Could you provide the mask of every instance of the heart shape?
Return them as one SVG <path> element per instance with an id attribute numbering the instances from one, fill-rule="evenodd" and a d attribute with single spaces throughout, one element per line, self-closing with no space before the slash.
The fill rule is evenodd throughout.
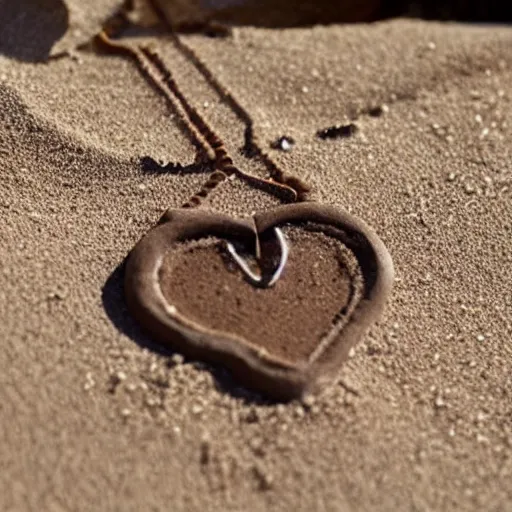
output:
<path id="1" fill-rule="evenodd" d="M 306 202 L 282 206 L 256 215 L 251 219 L 237 219 L 204 210 L 192 209 L 167 210 L 160 223 L 143 237 L 130 254 L 126 267 L 125 290 L 128 307 L 135 318 L 160 341 L 192 357 L 223 364 L 245 385 L 279 399 L 291 399 L 325 381 L 348 356 L 349 351 L 381 313 L 392 286 L 393 265 L 386 247 L 370 227 L 346 212 L 316 203 Z M 252 286 L 229 254 L 227 243 L 255 252 L 257 240 L 261 243 L 263 273 L 274 271 L 279 262 L 275 255 L 275 227 L 283 230 L 290 246 L 290 255 L 282 276 L 273 287 L 264 289 Z"/>

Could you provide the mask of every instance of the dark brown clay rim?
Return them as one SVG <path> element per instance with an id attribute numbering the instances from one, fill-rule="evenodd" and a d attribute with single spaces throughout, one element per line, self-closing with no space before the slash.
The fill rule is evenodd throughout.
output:
<path id="1" fill-rule="evenodd" d="M 162 217 L 160 225 L 149 231 L 134 248 L 128 258 L 125 276 L 125 291 L 128 307 L 133 316 L 160 342 L 189 356 L 225 365 L 241 383 L 252 389 L 263 392 L 277 399 L 287 400 L 297 397 L 330 376 L 348 356 L 349 351 L 381 313 L 391 289 L 393 280 L 393 264 L 388 251 L 374 231 L 363 222 L 344 211 L 332 207 L 309 202 L 281 206 L 258 214 L 251 219 L 237 219 L 202 209 L 171 209 Z M 168 303 L 160 290 L 159 273 L 165 254 L 178 242 L 211 236 L 227 240 L 254 244 L 256 230 L 261 234 L 275 226 L 286 224 L 302 224 L 308 222 L 330 226 L 346 233 L 343 241 L 355 255 L 361 268 L 364 280 L 363 295 L 343 328 L 313 363 L 297 365 L 271 357 L 241 337 L 208 329 L 181 316 Z"/>

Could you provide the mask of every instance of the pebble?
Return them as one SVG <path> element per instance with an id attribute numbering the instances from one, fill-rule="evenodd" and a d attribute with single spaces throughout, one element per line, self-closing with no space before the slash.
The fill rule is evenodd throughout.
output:
<path id="1" fill-rule="evenodd" d="M 125 372 L 123 371 L 117 371 L 112 374 L 112 379 L 117 381 L 120 382 L 126 380 L 127 376 Z"/>
<path id="2" fill-rule="evenodd" d="M 290 137 L 286 136 L 281 136 L 281 137 L 272 143 L 271 146 L 274 149 L 278 149 L 286 152 L 290 151 L 295 143 L 294 139 Z"/>
<path id="3" fill-rule="evenodd" d="M 191 409 L 192 414 L 197 415 L 195 416 L 202 414 L 202 413 L 204 410 L 203 406 L 202 406 L 198 404 L 194 404 Z"/>
<path id="4" fill-rule="evenodd" d="M 297 406 L 294 411 L 296 417 L 298 418 L 302 418 L 305 416 L 305 412 L 302 406 Z"/>
<path id="5" fill-rule="evenodd" d="M 479 433 L 477 435 L 477 442 L 483 444 L 488 444 L 489 442 L 489 438 Z"/>
<path id="6" fill-rule="evenodd" d="M 174 354 L 171 356 L 171 360 L 174 365 L 181 365 L 184 363 L 184 359 L 183 355 L 179 354 Z"/>
<path id="7" fill-rule="evenodd" d="M 476 193 L 476 188 L 472 185 L 468 183 L 466 183 L 464 187 L 464 190 L 467 195 L 471 195 L 475 193 Z"/>
<path id="8" fill-rule="evenodd" d="M 480 135 L 480 138 L 485 138 L 489 133 L 489 128 L 485 127 L 482 131 Z"/>
<path id="9" fill-rule="evenodd" d="M 439 408 L 443 408 L 446 407 L 446 403 L 445 402 L 441 396 L 437 396 L 434 402 L 435 407 L 439 409 Z"/>
<path id="10" fill-rule="evenodd" d="M 302 398 L 302 403 L 305 407 L 310 408 L 315 404 L 315 400 L 316 401 L 314 396 L 310 394 L 306 395 Z"/>
<path id="11" fill-rule="evenodd" d="M 84 389 L 85 391 L 89 391 L 91 389 L 95 386 L 95 382 L 94 380 L 91 372 L 87 372 L 86 377 L 86 382 L 84 385 Z"/>

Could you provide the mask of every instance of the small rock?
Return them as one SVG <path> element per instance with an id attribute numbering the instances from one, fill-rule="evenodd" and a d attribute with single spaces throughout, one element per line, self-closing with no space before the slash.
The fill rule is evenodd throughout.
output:
<path id="1" fill-rule="evenodd" d="M 477 435 L 477 442 L 483 444 L 488 444 L 489 442 L 489 438 L 479 433 Z"/>
<path id="2" fill-rule="evenodd" d="M 258 411 L 255 407 L 251 407 L 247 413 L 245 417 L 245 421 L 248 423 L 256 423 L 260 420 L 259 416 Z"/>
<path id="3" fill-rule="evenodd" d="M 372 117 L 379 117 L 388 112 L 389 112 L 389 108 L 386 104 L 378 106 L 373 107 L 368 110 L 368 115 Z"/>
<path id="4" fill-rule="evenodd" d="M 111 393 L 115 393 L 116 390 L 118 385 L 127 378 L 126 374 L 122 371 L 118 371 L 111 374 L 109 381 L 109 386 L 108 391 Z"/>
<path id="5" fill-rule="evenodd" d="M 357 133 L 359 128 L 353 123 L 345 125 L 335 125 L 318 131 L 316 136 L 323 140 L 329 139 L 342 138 L 347 138 Z"/>
<path id="6" fill-rule="evenodd" d="M 303 406 L 309 409 L 315 404 L 315 400 L 316 401 L 314 396 L 310 394 L 307 394 L 309 395 L 305 395 L 302 399 L 302 402 Z"/>
<path id="7" fill-rule="evenodd" d="M 294 411 L 296 417 L 299 418 L 303 418 L 305 414 L 305 412 L 302 406 L 297 406 Z"/>
<path id="8" fill-rule="evenodd" d="M 476 193 L 476 189 L 472 184 L 468 183 L 466 183 L 464 187 L 464 190 L 467 195 L 471 195 Z"/>
<path id="9" fill-rule="evenodd" d="M 203 406 L 202 406 L 198 404 L 194 404 L 191 409 L 192 414 L 197 415 L 195 416 L 202 414 L 203 410 L 204 410 Z"/>
<path id="10" fill-rule="evenodd" d="M 439 394 L 435 399 L 434 404 L 437 409 L 443 408 L 446 407 L 446 404 L 442 397 Z"/>
<path id="11" fill-rule="evenodd" d="M 171 356 L 170 360 L 175 366 L 181 365 L 184 363 L 184 359 L 183 355 L 176 353 Z"/>
<path id="12" fill-rule="evenodd" d="M 271 144 L 272 149 L 276 149 L 287 152 L 291 150 L 295 144 L 295 140 L 291 137 L 287 136 L 282 136 L 273 142 Z"/>

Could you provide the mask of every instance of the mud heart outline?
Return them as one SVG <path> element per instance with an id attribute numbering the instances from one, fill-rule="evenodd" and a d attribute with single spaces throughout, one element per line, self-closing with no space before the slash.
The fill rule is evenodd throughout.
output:
<path id="1" fill-rule="evenodd" d="M 137 321 L 160 342 L 191 357 L 210 361 L 227 367 L 243 385 L 279 400 L 293 399 L 326 381 L 348 356 L 350 348 L 355 345 L 381 313 L 391 290 L 394 276 L 392 259 L 384 244 L 373 230 L 359 219 L 342 210 L 312 202 L 285 205 L 257 214 L 252 219 L 239 219 L 199 209 L 171 209 L 166 212 L 158 225 L 142 238 L 129 255 L 125 272 L 125 292 L 128 308 Z M 302 224 L 313 223 L 342 232 L 344 237 L 337 236 L 355 256 L 362 272 L 364 282 L 362 296 L 346 322 L 336 331 L 337 326 L 333 325 L 329 344 L 319 350 L 316 358 L 309 363 L 292 364 L 281 360 L 254 346 L 241 336 L 209 329 L 183 316 L 165 298 L 159 285 L 159 274 L 166 254 L 175 244 L 189 240 L 211 237 L 254 246 L 256 233 L 262 235 L 270 229 L 287 224 Z"/>

